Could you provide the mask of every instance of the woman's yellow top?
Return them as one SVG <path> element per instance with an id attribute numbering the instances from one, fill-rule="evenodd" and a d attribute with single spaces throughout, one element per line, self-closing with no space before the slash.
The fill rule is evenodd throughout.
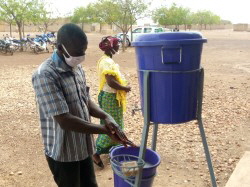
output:
<path id="1" fill-rule="evenodd" d="M 104 55 L 99 59 L 97 67 L 99 78 L 99 92 L 103 90 L 104 87 L 107 83 L 105 75 L 110 75 L 114 76 L 119 83 L 120 84 L 123 86 L 125 86 L 127 85 L 127 81 L 126 80 L 122 75 L 119 69 L 119 65 L 113 61 L 113 59 L 106 55 Z M 124 112 L 126 109 L 126 102 L 127 104 L 126 97 L 126 92 L 123 90 L 116 90 L 116 98 L 120 107 L 121 106 L 122 106 Z"/>

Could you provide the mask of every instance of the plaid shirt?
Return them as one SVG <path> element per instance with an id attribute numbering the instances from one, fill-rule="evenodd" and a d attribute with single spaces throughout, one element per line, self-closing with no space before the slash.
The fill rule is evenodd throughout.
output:
<path id="1" fill-rule="evenodd" d="M 62 61 L 55 51 L 52 56 L 40 65 L 38 69 L 34 73 L 32 77 L 32 81 L 36 96 L 40 120 L 42 134 L 45 150 L 45 154 L 57 161 L 65 162 L 69 162 L 83 160 L 93 154 L 95 150 L 93 135 L 64 130 L 60 126 L 53 117 L 68 112 L 75 116 L 87 121 L 90 121 L 90 117 L 88 109 L 88 102 L 89 98 L 88 89 L 86 85 L 85 75 L 80 65 L 74 68 L 70 67 Z"/>

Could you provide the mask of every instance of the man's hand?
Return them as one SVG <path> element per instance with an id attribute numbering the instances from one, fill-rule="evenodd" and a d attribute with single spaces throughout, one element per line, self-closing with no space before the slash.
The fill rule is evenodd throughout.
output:
<path id="1" fill-rule="evenodd" d="M 121 138 L 117 133 L 113 134 L 109 131 L 108 136 L 115 142 L 122 144 L 126 147 L 130 146 L 135 147 L 137 147 L 132 141 L 128 140 L 128 139 L 125 134 L 121 131 L 123 135 L 121 135 L 125 137 Z"/>
<path id="2" fill-rule="evenodd" d="M 112 134 L 115 134 L 116 130 L 120 128 L 119 127 L 113 118 L 109 115 L 107 115 L 104 120 L 105 125 Z"/>
<path id="3" fill-rule="evenodd" d="M 122 144 L 126 147 L 128 146 L 126 145 L 134 146 L 132 147 L 137 146 L 134 143 L 129 140 L 128 139 L 126 135 L 125 134 L 116 123 L 114 119 L 110 116 L 108 115 L 104 120 L 106 128 L 108 129 L 110 133 L 108 135 L 115 141 Z"/>

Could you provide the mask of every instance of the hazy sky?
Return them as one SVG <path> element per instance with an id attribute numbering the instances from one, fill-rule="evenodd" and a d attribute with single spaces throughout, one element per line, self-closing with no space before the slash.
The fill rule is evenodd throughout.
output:
<path id="1" fill-rule="evenodd" d="M 218 15 L 223 19 L 232 21 L 234 23 L 249 23 L 250 25 L 250 0 L 151 0 L 152 4 L 151 8 L 155 8 L 160 7 L 164 5 L 170 5 L 173 3 L 175 3 L 180 6 L 186 7 L 191 9 L 191 11 L 204 10 L 209 10 Z M 75 7 L 82 6 L 86 6 L 88 3 L 96 1 L 94 0 L 46 0 L 55 6 L 56 8 L 57 6 L 58 11 L 62 14 L 70 13 Z"/>

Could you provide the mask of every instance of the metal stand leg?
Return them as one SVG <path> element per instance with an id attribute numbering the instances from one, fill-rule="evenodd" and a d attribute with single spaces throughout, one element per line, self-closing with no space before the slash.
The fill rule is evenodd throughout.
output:
<path id="1" fill-rule="evenodd" d="M 206 139 L 206 137 L 202 121 L 202 105 L 203 93 L 204 75 L 204 70 L 202 67 L 200 74 L 200 81 L 198 93 L 198 103 L 197 118 L 200 132 L 202 140 L 205 153 L 208 166 L 210 174 L 212 185 L 213 187 L 217 187 L 216 179 L 215 177 L 212 163 L 208 146 Z"/>
<path id="2" fill-rule="evenodd" d="M 202 121 L 202 107 L 203 91 L 204 75 L 204 71 L 201 67 L 199 81 L 199 86 L 197 90 L 197 102 L 198 100 L 197 117 L 198 123 L 204 149 L 208 166 L 210 174 L 212 185 L 213 187 L 217 187 L 216 180 L 214 173 L 214 172 L 210 155 L 205 133 Z M 149 76 L 150 72 L 148 71 L 144 71 L 143 74 L 143 83 L 144 89 L 143 87 L 144 105 L 143 115 L 144 117 L 144 124 L 142 136 L 141 145 L 139 155 L 140 158 L 144 160 L 145 156 L 146 149 L 150 123 L 150 103 L 149 82 Z M 153 130 L 152 143 L 152 150 L 156 150 L 157 134 L 158 128 L 158 124 L 154 124 Z M 140 168 L 138 173 L 136 177 L 134 187 L 141 187 L 142 169 L 144 168 Z"/>
<path id="3" fill-rule="evenodd" d="M 156 151 L 157 136 L 158 128 L 159 125 L 156 123 L 157 124 L 153 124 L 153 132 L 152 141 L 152 145 L 151 149 L 155 151 Z"/>
<path id="4" fill-rule="evenodd" d="M 150 122 L 150 110 L 149 112 L 150 107 L 149 82 L 149 73 L 150 72 L 147 71 L 143 72 L 143 82 L 144 88 L 143 92 L 144 98 L 144 105 L 143 110 L 144 120 L 144 124 L 142 136 L 141 144 L 140 148 L 139 157 L 140 158 L 144 160 L 145 156 L 146 149 L 147 145 L 147 141 L 148 137 Z M 142 174 L 142 169 L 144 168 L 140 168 L 135 180 L 135 184 L 134 187 L 140 187 Z"/>
<path id="5" fill-rule="evenodd" d="M 204 149 L 205 153 L 208 166 L 210 174 L 212 185 L 213 187 L 217 187 L 216 180 L 214 173 L 213 167 L 209 151 L 208 145 L 206 139 L 205 130 L 204 132 L 203 124 L 201 119 L 198 119 L 198 121 L 200 132 L 202 139 Z"/>

